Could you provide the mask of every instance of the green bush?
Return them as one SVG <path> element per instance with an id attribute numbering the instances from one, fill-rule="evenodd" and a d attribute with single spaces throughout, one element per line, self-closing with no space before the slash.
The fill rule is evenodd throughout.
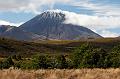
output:
<path id="1" fill-rule="evenodd" d="M 116 46 L 115 46 L 109 54 L 108 56 L 108 60 L 110 64 L 111 67 L 115 67 L 116 68 L 120 67 L 120 45 Z"/>
<path id="2" fill-rule="evenodd" d="M 56 68 L 63 69 L 67 68 L 68 66 L 66 59 L 65 59 L 64 55 L 60 55 L 56 57 Z"/>
<path id="3" fill-rule="evenodd" d="M 89 46 L 88 44 L 85 44 L 79 47 L 75 48 L 73 54 L 71 56 L 71 58 L 70 58 L 73 64 L 74 69 L 75 68 L 78 68 L 81 63 L 83 59 L 83 57 L 86 51 L 87 53 Z"/>
<path id="4" fill-rule="evenodd" d="M 37 56 L 33 56 L 32 63 L 32 68 L 35 69 L 44 68 L 42 69 L 47 68 L 48 68 L 47 64 L 48 60 L 46 56 L 42 55 L 35 55 Z"/>
<path id="5" fill-rule="evenodd" d="M 11 57 L 8 57 L 8 58 L 4 60 L 2 64 L 2 68 L 8 68 L 14 65 L 14 62 L 13 62 Z"/>
<path id="6" fill-rule="evenodd" d="M 73 68 L 87 68 L 102 67 L 106 67 L 105 61 L 106 59 L 107 53 L 102 49 L 98 48 L 94 48 L 89 44 L 85 44 L 81 45 L 81 46 L 76 48 L 74 52 L 71 56 L 71 59 L 73 63 Z"/>
<path id="7" fill-rule="evenodd" d="M 0 63 L 0 69 L 4 68 L 2 66 L 3 62 L 1 60 Z"/>

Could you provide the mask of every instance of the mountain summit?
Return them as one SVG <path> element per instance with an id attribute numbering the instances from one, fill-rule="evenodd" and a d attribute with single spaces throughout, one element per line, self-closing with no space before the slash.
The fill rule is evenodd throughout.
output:
<path id="1" fill-rule="evenodd" d="M 26 31 L 34 33 L 38 35 L 40 35 L 46 37 L 46 39 L 50 39 L 65 40 L 77 40 L 81 39 L 96 38 L 100 38 L 102 37 L 89 29 L 85 27 L 71 24 L 66 24 L 64 23 L 66 19 L 66 14 L 64 12 L 58 11 L 60 12 L 56 11 L 47 11 L 45 12 L 44 12 L 37 16 L 25 23 L 20 26 L 20 28 Z"/>
<path id="2" fill-rule="evenodd" d="M 53 40 L 80 40 L 89 39 L 93 38 L 91 39 L 101 38 L 101 36 L 87 28 L 82 26 L 71 24 L 73 23 L 67 24 L 65 23 L 66 19 L 66 15 L 68 16 L 66 12 L 64 11 L 48 11 L 44 12 L 39 15 L 38 15 L 32 19 L 18 27 L 11 26 L 7 25 L 0 25 L 0 35 L 1 37 L 5 37 L 19 40 L 23 40 L 27 41 L 34 40 L 46 40 L 44 39 Z"/>

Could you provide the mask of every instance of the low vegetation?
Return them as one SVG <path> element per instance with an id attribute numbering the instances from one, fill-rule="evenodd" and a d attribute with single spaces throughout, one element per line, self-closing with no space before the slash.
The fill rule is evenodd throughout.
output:
<path id="1" fill-rule="evenodd" d="M 12 66 L 16 68 L 27 69 L 55 69 L 53 68 L 62 69 L 71 69 L 75 68 L 73 69 L 82 68 L 112 68 L 110 67 L 115 68 L 119 68 L 120 66 L 120 45 L 116 46 L 114 46 L 111 50 L 110 48 L 110 52 L 108 52 L 101 48 L 94 48 L 91 44 L 87 43 L 85 44 L 84 44 L 78 47 L 74 48 L 73 52 L 71 54 L 67 55 L 48 55 L 50 54 L 44 55 L 38 54 L 34 55 L 30 58 L 23 58 L 19 55 L 17 55 L 9 56 L 9 57 L 2 60 L 1 60 L 0 64 L 0 68 L 3 69 L 8 68 Z"/>

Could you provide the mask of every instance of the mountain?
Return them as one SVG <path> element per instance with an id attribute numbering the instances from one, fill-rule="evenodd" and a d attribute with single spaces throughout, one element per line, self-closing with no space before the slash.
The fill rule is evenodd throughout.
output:
<path id="1" fill-rule="evenodd" d="M 66 14 L 62 12 L 51 11 L 48 11 L 44 12 L 37 16 L 25 23 L 18 27 L 6 25 L 0 25 L 0 36 L 3 37 L 15 39 L 19 40 L 23 40 L 27 41 L 32 40 L 43 40 L 47 39 L 52 40 L 79 40 L 90 39 L 101 38 L 101 36 L 99 35 L 87 28 L 82 26 L 70 24 L 65 24 L 66 18 Z"/>
<path id="2" fill-rule="evenodd" d="M 14 28 L 14 26 L 6 25 L 0 25 L 0 35 L 5 32 L 13 28 Z"/>
<path id="3" fill-rule="evenodd" d="M 102 37 L 89 29 L 85 27 L 71 24 L 65 24 L 64 21 L 66 20 L 65 16 L 67 15 L 62 12 L 48 11 L 45 12 L 44 12 L 37 16 L 25 23 L 20 26 L 19 27 L 23 30 L 28 31 L 26 32 L 31 32 L 36 34 L 41 35 L 45 37 L 47 38 L 45 39 L 52 39 L 56 40 L 54 39 L 61 40 L 77 40 L 81 39 L 96 38 L 100 38 Z"/>
<path id="4" fill-rule="evenodd" d="M 0 36 L 3 37 L 15 39 L 19 40 L 23 40 L 28 41 L 29 40 L 38 39 L 40 36 L 39 35 L 28 32 L 25 31 L 19 28 L 20 27 L 16 27 L 3 25 L 1 26 L 0 27 L 0 31 L 1 35 Z"/>

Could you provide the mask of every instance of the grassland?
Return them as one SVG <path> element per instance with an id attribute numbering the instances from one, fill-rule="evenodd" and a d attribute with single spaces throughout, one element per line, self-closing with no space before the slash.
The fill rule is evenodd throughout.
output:
<path id="1" fill-rule="evenodd" d="M 40 54 L 67 54 L 71 53 L 72 49 L 78 46 L 79 46 L 84 43 L 90 43 L 95 47 L 102 48 L 109 52 L 109 49 L 111 49 L 115 46 L 119 45 L 120 43 L 120 39 L 110 38 L 105 38 L 93 40 L 87 40 L 83 41 L 77 40 L 78 41 L 70 40 L 71 41 L 64 40 L 60 41 L 62 40 L 52 40 L 38 41 L 34 41 L 30 42 L 22 41 L 12 40 L 10 39 L 0 38 L 0 57 L 3 57 L 13 55 L 18 54 L 22 55 L 26 57 L 27 56 L 31 56 L 31 55 L 39 53 Z"/>
<path id="2" fill-rule="evenodd" d="M 61 70 L 59 69 L 47 70 L 49 69 L 45 70 L 40 69 L 42 70 L 22 70 L 14 69 L 0 70 L 0 79 L 120 79 L 120 74 L 119 76 L 120 72 L 120 69 L 116 68 L 118 69 L 114 69 L 110 68 L 112 69 L 70 69 L 72 70 L 64 69 Z"/>

